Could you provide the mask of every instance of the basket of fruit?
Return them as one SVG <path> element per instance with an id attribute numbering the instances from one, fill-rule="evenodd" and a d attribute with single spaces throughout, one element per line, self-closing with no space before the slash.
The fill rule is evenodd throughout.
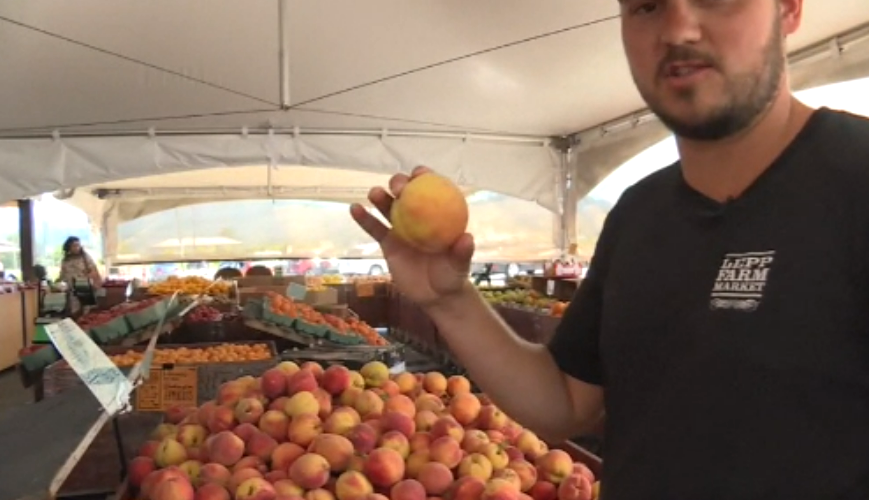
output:
<path id="1" fill-rule="evenodd" d="M 81 329 L 89 333 L 95 342 L 103 344 L 124 336 L 131 332 L 130 326 L 125 317 L 125 309 L 121 306 L 116 306 L 108 310 L 89 313 L 84 315 L 77 320 L 77 323 Z"/>
<path id="2" fill-rule="evenodd" d="M 285 328 L 295 328 L 297 321 L 296 317 L 292 316 L 294 311 L 285 307 L 286 301 L 277 300 L 273 297 L 265 297 L 262 302 L 262 319 L 267 322 Z"/>

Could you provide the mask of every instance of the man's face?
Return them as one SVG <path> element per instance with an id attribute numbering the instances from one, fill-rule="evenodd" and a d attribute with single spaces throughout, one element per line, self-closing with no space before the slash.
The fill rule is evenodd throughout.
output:
<path id="1" fill-rule="evenodd" d="M 633 78 L 640 93 L 650 108 L 677 136 L 697 140 L 718 140 L 742 131 L 753 123 L 768 107 L 782 89 L 786 62 L 784 36 L 796 30 L 800 20 L 802 0 L 620 0 L 622 15 L 622 37 Z"/>

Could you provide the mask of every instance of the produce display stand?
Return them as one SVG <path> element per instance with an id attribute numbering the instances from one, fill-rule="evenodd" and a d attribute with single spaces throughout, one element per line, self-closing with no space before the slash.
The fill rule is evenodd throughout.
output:
<path id="1" fill-rule="evenodd" d="M 120 479 L 120 475 L 126 460 L 121 460 L 114 438 L 99 439 L 111 445 L 97 447 L 91 446 L 112 427 L 105 424 L 111 419 L 108 414 L 101 411 L 100 405 L 86 386 L 81 385 L 57 397 L 12 409 L 0 415 L 0 464 L 0 500 L 52 500 L 62 493 L 82 494 L 95 492 L 106 493 L 113 491 Z M 90 456 L 98 461 L 88 475 L 107 479 L 104 488 L 90 488 L 86 491 L 77 491 L 67 481 L 77 471 L 84 471 L 83 458 Z M 138 437 L 142 443 L 141 430 L 151 431 L 158 421 L 153 420 L 142 425 L 131 426 L 121 423 L 131 453 L 138 446 L 134 442 Z"/>

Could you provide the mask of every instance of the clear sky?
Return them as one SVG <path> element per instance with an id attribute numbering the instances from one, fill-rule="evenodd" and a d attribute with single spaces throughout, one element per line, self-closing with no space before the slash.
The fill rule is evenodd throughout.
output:
<path id="1" fill-rule="evenodd" d="M 657 170 L 673 163 L 678 159 L 675 141 L 672 136 L 645 150 L 618 168 L 588 194 L 593 197 L 606 200 L 614 203 L 625 189 Z M 798 97 L 807 104 L 814 107 L 826 107 L 848 111 L 855 114 L 869 116 L 869 78 L 867 78 L 815 88 L 797 93 Z"/>

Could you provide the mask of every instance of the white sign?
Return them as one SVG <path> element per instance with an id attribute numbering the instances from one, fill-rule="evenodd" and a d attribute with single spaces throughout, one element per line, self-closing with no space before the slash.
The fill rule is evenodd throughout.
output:
<path id="1" fill-rule="evenodd" d="M 109 415 L 113 415 L 128 406 L 130 395 L 132 391 L 132 384 L 123 373 L 77 324 L 69 318 L 59 322 L 45 326 L 46 333 L 65 360 L 87 386 L 104 408 Z"/>

